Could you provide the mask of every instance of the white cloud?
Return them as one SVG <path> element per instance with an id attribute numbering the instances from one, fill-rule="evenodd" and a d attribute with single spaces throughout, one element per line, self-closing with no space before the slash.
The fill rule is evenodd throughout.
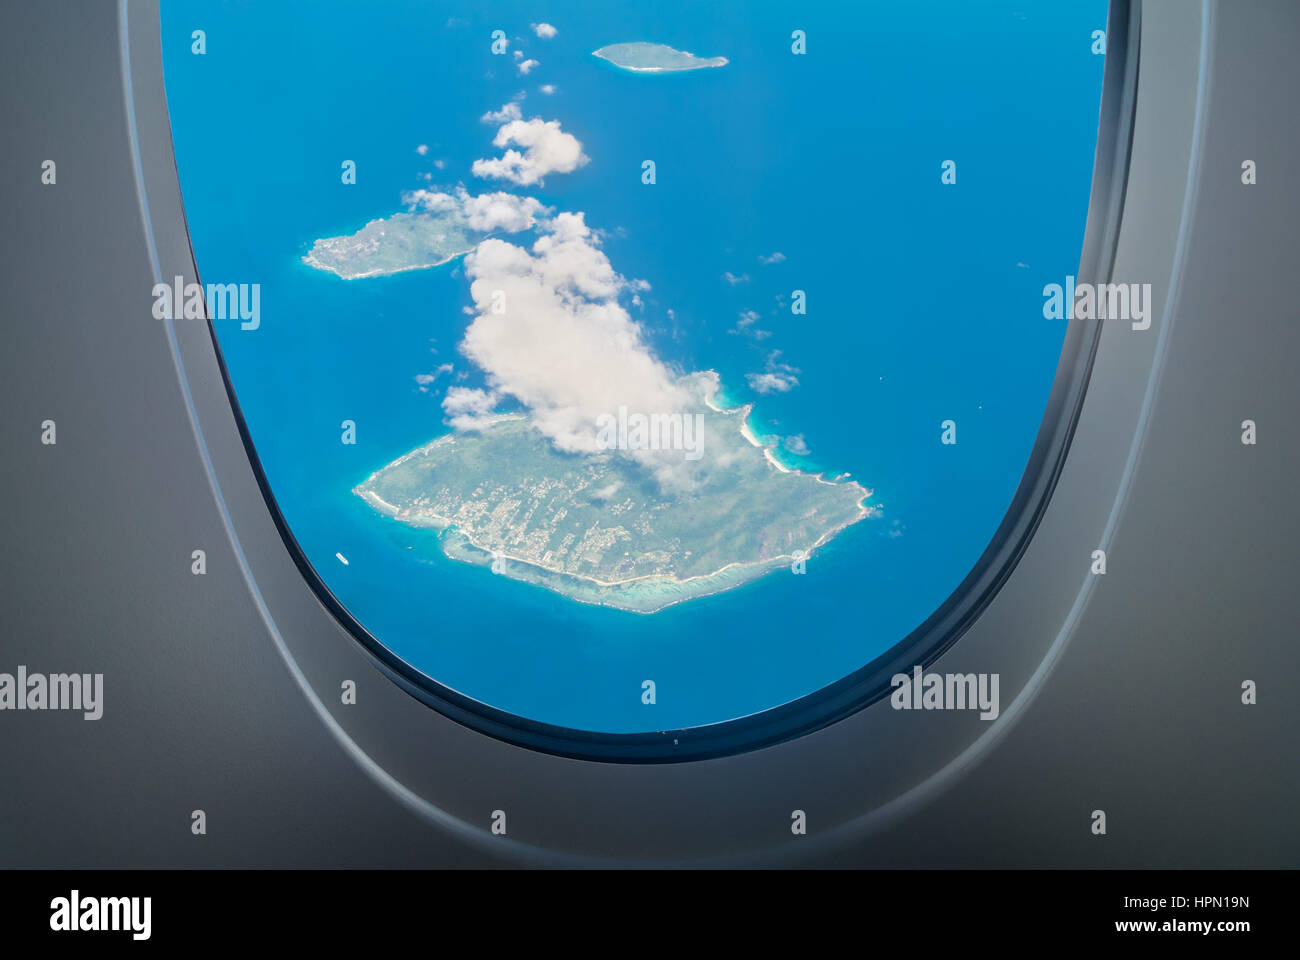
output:
<path id="1" fill-rule="evenodd" d="M 760 262 L 766 265 L 780 263 L 786 260 L 786 256 L 781 251 L 775 251 L 771 254 L 766 256 L 760 255 L 758 258 Z"/>
<path id="2" fill-rule="evenodd" d="M 472 166 L 473 174 L 482 178 L 505 179 L 520 185 L 529 185 L 540 182 L 551 173 L 569 173 L 590 161 L 577 138 L 562 131 L 559 121 L 542 121 L 539 117 L 526 121 L 514 119 L 500 127 L 493 141 L 494 145 L 501 149 L 513 144 L 524 148 L 522 153 L 515 149 L 509 149 L 499 158 L 475 160 Z"/>
<path id="3" fill-rule="evenodd" d="M 459 205 L 456 198 L 447 193 L 420 188 L 403 194 L 402 198 L 403 202 L 413 209 L 418 207 L 431 212 L 443 212 L 456 209 Z"/>
<path id="4" fill-rule="evenodd" d="M 419 389 L 423 393 L 428 393 L 433 385 L 440 376 L 451 373 L 454 369 L 452 364 L 448 363 L 444 363 L 437 367 L 432 373 L 418 374 L 414 377 Z"/>
<path id="5" fill-rule="evenodd" d="M 734 286 L 738 284 L 748 282 L 750 278 L 746 273 L 738 276 L 733 274 L 729 271 L 726 271 L 721 277 L 730 285 Z"/>
<path id="6" fill-rule="evenodd" d="M 429 148 L 427 144 L 421 144 L 416 147 L 416 152 L 421 156 L 427 155 Z"/>
<path id="7" fill-rule="evenodd" d="M 442 404 L 450 425 L 459 430 L 477 430 L 488 424 L 494 415 L 494 409 L 500 398 L 498 394 L 480 389 L 455 386 L 450 386 Z"/>
<path id="8" fill-rule="evenodd" d="M 788 392 L 800 383 L 797 377 L 799 370 L 787 364 L 780 362 L 781 351 L 775 350 L 768 356 L 764 372 L 747 374 L 746 379 L 751 389 L 763 395 L 777 392 L 782 393 Z"/>
<path id="9" fill-rule="evenodd" d="M 799 434 L 784 438 L 784 444 L 787 449 L 797 455 L 806 456 L 810 451 L 803 434 Z"/>
<path id="10" fill-rule="evenodd" d="M 528 75 L 533 69 L 539 65 L 539 61 L 532 59 L 527 59 L 517 64 L 517 68 L 520 75 Z"/>
<path id="11" fill-rule="evenodd" d="M 422 188 L 403 194 L 403 201 L 410 207 L 437 213 L 453 213 L 471 230 L 483 233 L 503 232 L 515 233 L 531 229 L 551 211 L 534 197 L 524 197 L 500 192 L 472 195 L 462 186 L 458 186 L 453 194 L 427 190 Z"/>
<path id="12" fill-rule="evenodd" d="M 448 396 L 448 414 L 475 422 L 488 410 L 487 397 L 511 397 L 527 408 L 532 424 L 562 452 L 597 454 L 597 418 L 623 407 L 648 413 L 681 413 L 696 405 L 692 395 L 646 345 L 642 329 L 618 300 L 633 285 L 616 273 L 580 213 L 561 213 L 544 226 L 550 230 L 527 249 L 496 239 L 484 240 L 464 261 L 476 314 L 459 346 L 462 353 L 485 372 L 489 391 Z M 652 470 L 662 485 L 686 482 L 681 472 L 684 462 L 680 451 L 624 451 Z M 493 312 L 494 302 L 504 302 L 504 313 Z"/>
<path id="13" fill-rule="evenodd" d="M 544 84 L 538 88 L 541 93 L 545 95 L 551 95 L 555 93 L 556 87 L 552 84 Z"/>
<path id="14" fill-rule="evenodd" d="M 522 113 L 518 101 L 505 103 L 499 110 L 485 112 L 480 118 L 480 122 L 502 124 L 522 119 Z"/>
<path id="15" fill-rule="evenodd" d="M 535 225 L 537 219 L 548 211 L 535 197 L 521 197 L 501 192 L 470 197 L 466 193 L 462 203 L 462 211 L 470 228 L 477 231 L 488 233 L 500 230 L 510 233 L 514 233 L 530 229 Z"/>
<path id="16" fill-rule="evenodd" d="M 558 31 L 555 27 L 548 23 L 543 22 L 531 24 L 532 29 L 539 38 L 548 39 L 552 38 L 557 35 Z"/>
<path id="17" fill-rule="evenodd" d="M 752 309 L 748 309 L 739 314 L 736 325 L 729 333 L 734 334 L 744 334 L 752 337 L 756 340 L 763 341 L 771 336 L 771 331 L 758 328 L 754 325 L 761 318 L 760 314 Z"/>
<path id="18" fill-rule="evenodd" d="M 607 501 L 613 497 L 621 485 L 621 481 L 614 481 L 604 487 L 588 491 L 588 497 L 593 500 L 600 501 Z"/>
<path id="19" fill-rule="evenodd" d="M 787 392 L 798 383 L 797 378 L 783 376 L 779 374 L 767 373 L 750 373 L 745 376 L 749 386 L 757 392 L 764 395 L 775 392 Z"/>

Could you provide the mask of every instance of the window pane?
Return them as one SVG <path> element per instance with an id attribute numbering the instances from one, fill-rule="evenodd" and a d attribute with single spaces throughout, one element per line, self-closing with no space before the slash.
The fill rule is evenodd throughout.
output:
<path id="1" fill-rule="evenodd" d="M 1056 374 L 1067 321 L 1044 317 L 1044 287 L 1078 271 L 1097 138 L 1105 3 L 869 4 L 546 4 L 370 4 L 222 4 L 178 2 L 163 5 L 163 45 L 174 145 L 196 261 L 203 283 L 247 285 L 208 302 L 231 384 L 269 488 L 303 556 L 372 642 L 440 690 L 532 722 L 619 735 L 731 721 L 807 696 L 871 664 L 923 624 L 971 571 L 1003 520 L 1025 470 Z"/>

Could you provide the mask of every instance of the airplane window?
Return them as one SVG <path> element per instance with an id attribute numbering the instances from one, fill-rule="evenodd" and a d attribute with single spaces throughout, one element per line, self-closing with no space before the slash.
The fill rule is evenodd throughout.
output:
<path id="1" fill-rule="evenodd" d="M 372 651 L 430 703 L 503 736 L 561 751 L 564 737 L 635 738 L 760 718 L 878 667 L 958 592 L 1009 514 L 1048 409 L 1070 321 L 1051 310 L 1044 290 L 1078 274 L 1098 139 L 1107 7 L 1104 1 L 874 4 L 725 2 L 428 4 L 215 4 L 176 0 L 161 9 L 166 91 L 187 222 L 215 342 L 268 499 L 313 587 Z"/>

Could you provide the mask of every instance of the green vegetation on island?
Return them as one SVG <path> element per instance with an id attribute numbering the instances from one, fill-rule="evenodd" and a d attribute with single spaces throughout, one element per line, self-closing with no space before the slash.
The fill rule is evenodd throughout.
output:
<path id="1" fill-rule="evenodd" d="M 604 59 L 625 70 L 648 73 L 673 72 L 724 66 L 729 62 L 725 57 L 704 58 L 661 44 L 645 42 L 634 42 L 609 45 L 594 51 L 593 55 Z"/>
<path id="2" fill-rule="evenodd" d="M 458 214 L 450 212 L 411 212 L 373 220 L 353 235 L 317 239 L 303 261 L 312 267 L 332 272 L 346 279 L 376 276 L 441 265 L 471 251 L 484 235 L 467 229 Z"/>
<path id="3" fill-rule="evenodd" d="M 747 438 L 744 428 L 748 407 L 725 412 L 707 406 L 703 411 L 706 441 L 701 459 L 689 464 L 686 485 L 667 493 L 646 467 L 618 451 L 582 455 L 561 453 L 523 416 L 499 416 L 480 429 L 447 434 L 383 467 L 354 490 L 376 509 L 406 524 L 442 530 L 441 548 L 452 559 L 489 566 L 496 573 L 545 587 L 574 600 L 648 614 L 678 602 L 736 587 L 809 554 L 845 527 L 873 514 L 864 503 L 871 492 L 855 482 L 832 482 L 818 476 L 785 469 Z"/>

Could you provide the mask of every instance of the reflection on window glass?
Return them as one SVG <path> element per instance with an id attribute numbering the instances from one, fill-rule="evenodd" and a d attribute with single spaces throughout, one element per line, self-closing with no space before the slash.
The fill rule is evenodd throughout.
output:
<path id="1" fill-rule="evenodd" d="M 180 1 L 163 5 L 164 67 L 178 168 L 198 268 L 203 282 L 258 285 L 258 322 L 214 308 L 215 335 L 268 485 L 298 546 L 330 592 L 388 652 L 434 683 L 525 720 L 606 733 L 659 731 L 733 720 L 806 696 L 870 664 L 924 622 L 971 570 L 1003 519 L 1024 471 L 1056 373 L 1067 321 L 1044 317 L 1044 287 L 1077 272 L 1092 174 L 1104 56 L 1092 35 L 1105 27 L 1105 3 L 667 3 L 372 4 L 215 4 Z"/>

